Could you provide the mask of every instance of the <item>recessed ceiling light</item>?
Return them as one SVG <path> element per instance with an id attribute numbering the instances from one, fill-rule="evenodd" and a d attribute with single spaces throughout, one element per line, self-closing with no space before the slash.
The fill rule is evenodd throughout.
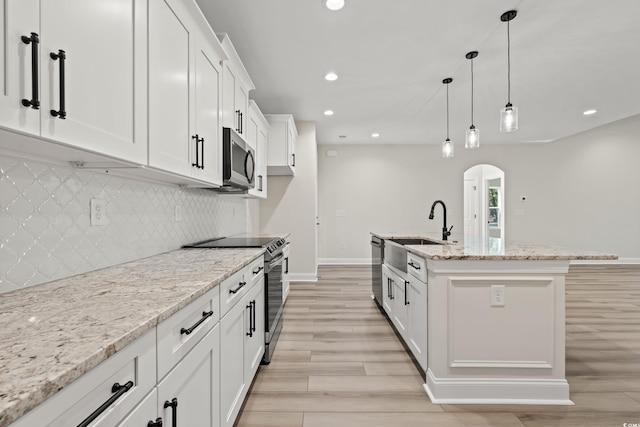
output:
<path id="1" fill-rule="evenodd" d="M 592 115 L 596 113 L 598 111 L 594 109 L 590 109 L 585 111 L 584 110 L 583 115 Z"/>
<path id="2" fill-rule="evenodd" d="M 345 6 L 345 1 L 343 0 L 323 0 L 323 4 L 324 4 L 326 8 L 332 11 L 336 11 L 341 9 Z"/>
<path id="3" fill-rule="evenodd" d="M 333 72 L 329 72 L 329 73 L 325 75 L 325 79 L 329 81 L 333 81 L 337 80 L 338 76 Z"/>
<path id="4" fill-rule="evenodd" d="M 381 135 L 378 133 L 373 133 L 372 132 L 371 137 L 376 138 L 377 138 Z"/>
<path id="5" fill-rule="evenodd" d="M 335 113 L 331 110 L 326 110 L 325 112 L 324 110 L 324 115 L 329 116 L 333 115 Z"/>

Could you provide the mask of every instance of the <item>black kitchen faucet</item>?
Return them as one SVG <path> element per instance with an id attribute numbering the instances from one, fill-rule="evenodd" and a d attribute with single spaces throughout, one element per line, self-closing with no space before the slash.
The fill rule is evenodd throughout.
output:
<path id="1" fill-rule="evenodd" d="M 437 204 L 441 204 L 443 209 L 443 219 L 442 240 L 447 241 L 448 236 L 452 235 L 451 234 L 451 230 L 453 227 L 452 225 L 451 228 L 447 229 L 447 222 L 446 205 L 440 200 L 436 200 L 432 205 L 430 210 L 429 219 L 432 220 L 434 219 L 434 211 L 435 207 Z"/>

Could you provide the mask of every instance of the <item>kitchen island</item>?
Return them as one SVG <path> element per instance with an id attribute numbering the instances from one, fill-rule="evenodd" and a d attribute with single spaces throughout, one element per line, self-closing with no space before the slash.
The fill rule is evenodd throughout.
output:
<path id="1" fill-rule="evenodd" d="M 426 363 L 424 387 L 432 402 L 438 404 L 546 404 L 571 405 L 568 382 L 565 377 L 565 278 L 571 260 L 616 260 L 614 255 L 531 244 L 505 243 L 498 239 L 480 243 L 446 242 L 431 237 L 409 233 L 371 233 L 385 240 L 421 237 L 433 244 L 405 245 L 409 262 L 404 289 L 411 289 L 411 272 L 423 274 L 426 290 L 426 324 L 412 324 L 412 319 L 421 319 L 421 315 L 390 315 L 396 329 L 407 329 L 406 337 L 418 336 L 421 329 L 426 328 Z M 409 312 L 424 303 L 405 296 L 404 304 Z M 402 271 L 393 270 L 398 276 L 402 280 Z M 424 262 L 424 272 L 416 260 Z M 412 350 L 411 340 L 404 339 Z M 406 319 L 404 323 L 395 321 Z"/>

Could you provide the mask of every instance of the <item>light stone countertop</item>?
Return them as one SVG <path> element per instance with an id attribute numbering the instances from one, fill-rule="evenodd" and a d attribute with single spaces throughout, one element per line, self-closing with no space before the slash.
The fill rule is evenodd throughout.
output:
<path id="1" fill-rule="evenodd" d="M 237 249 L 188 249 L 178 250 L 0 295 L 0 427 L 6 426 L 99 364 L 214 287 L 264 253 L 263 248 Z"/>
<path id="2" fill-rule="evenodd" d="M 441 236 L 430 233 L 390 232 L 383 233 L 371 232 L 374 236 L 384 239 L 420 238 L 443 244 L 423 245 L 409 245 L 405 246 L 408 251 L 424 258 L 436 260 L 613 260 L 618 259 L 617 255 L 585 250 L 563 248 L 551 245 L 544 245 L 529 243 L 505 242 L 501 239 L 491 238 L 486 242 L 479 239 L 470 239 L 464 240 L 464 236 L 453 234 L 448 242 L 441 240 Z"/>

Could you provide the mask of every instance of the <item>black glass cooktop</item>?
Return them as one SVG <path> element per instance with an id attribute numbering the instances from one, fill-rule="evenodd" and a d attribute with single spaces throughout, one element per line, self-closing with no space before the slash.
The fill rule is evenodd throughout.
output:
<path id="1" fill-rule="evenodd" d="M 272 237 L 225 237 L 227 238 L 222 238 L 199 242 L 183 246 L 186 248 L 226 248 L 245 247 L 249 248 L 254 247 L 264 247 L 276 239 Z"/>

